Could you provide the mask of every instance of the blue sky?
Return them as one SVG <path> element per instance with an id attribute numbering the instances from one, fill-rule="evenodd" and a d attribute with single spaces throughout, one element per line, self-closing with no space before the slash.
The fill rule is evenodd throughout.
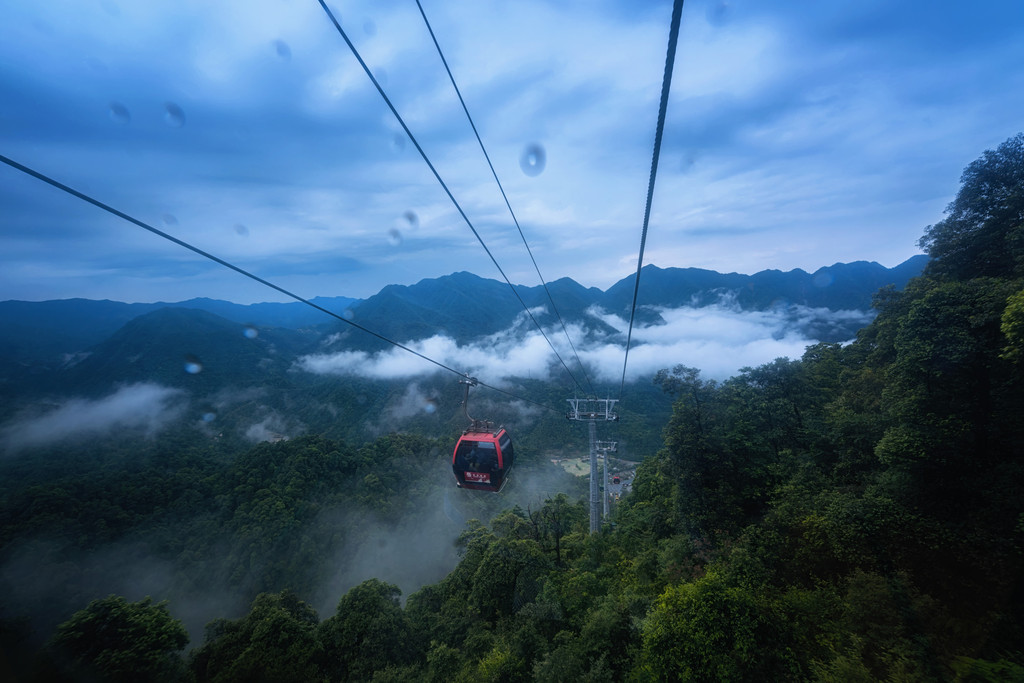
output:
<path id="1" fill-rule="evenodd" d="M 399 127 L 315 0 L 52 0 L 10 0 L 0 24 L 0 153 L 304 296 L 370 296 L 388 283 L 408 284 L 462 270 L 497 279 L 501 277 Z M 645 263 L 751 273 L 769 268 L 814 270 L 838 261 L 870 260 L 893 266 L 912 256 L 925 226 L 940 219 L 966 164 L 1024 128 L 1024 3 L 1017 1 L 686 1 Z M 671 8 L 670 2 L 487 0 L 450 2 L 422 1 L 546 280 L 567 277 L 604 289 L 635 270 Z M 282 300 L 282 296 L 9 168 L 0 165 L 0 299 L 105 298 L 127 301 L 174 301 L 200 296 L 246 302 Z M 413 0 L 333 1 L 330 5 L 513 283 L 535 285 L 538 279 L 463 114 Z M 534 143 L 543 146 L 547 163 L 538 175 L 523 173 L 519 157 Z"/>

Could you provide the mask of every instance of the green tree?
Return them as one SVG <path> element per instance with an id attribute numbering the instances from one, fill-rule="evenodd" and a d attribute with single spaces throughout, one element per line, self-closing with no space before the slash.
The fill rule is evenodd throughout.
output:
<path id="1" fill-rule="evenodd" d="M 370 579 L 350 589 L 339 601 L 336 614 L 321 623 L 316 633 L 323 650 L 324 670 L 331 680 L 343 681 L 347 680 L 362 681 L 369 680 L 375 671 L 391 666 L 403 666 L 420 659 L 426 648 L 412 639 L 412 631 L 399 602 L 401 591 L 394 585 L 375 579 Z"/>
<path id="2" fill-rule="evenodd" d="M 963 480 L 1016 452 L 1021 395 L 1005 362 L 999 358 L 1005 341 L 1000 326 L 1008 297 L 1017 289 L 1011 282 L 992 278 L 981 278 L 963 282 L 943 282 L 916 296 L 902 319 L 894 343 L 897 355 L 887 374 L 888 384 L 882 395 L 890 413 L 890 426 L 875 449 L 882 462 L 912 475 L 914 484 L 925 487 L 918 491 L 919 502 L 935 505 L 952 513 L 977 503 L 972 495 L 962 496 Z"/>
<path id="3" fill-rule="evenodd" d="M 1007 300 L 1007 305 L 1001 319 L 1001 330 L 1007 341 L 1002 353 L 1002 358 L 1019 365 L 1024 357 L 1024 290 L 1020 290 L 1010 296 Z"/>
<path id="4" fill-rule="evenodd" d="M 571 502 L 566 494 L 558 493 L 553 498 L 547 499 L 537 513 L 531 514 L 531 518 L 536 519 L 541 542 L 554 553 L 556 565 L 563 566 L 563 538 L 572 531 L 581 529 L 588 519 L 588 513 L 582 501 Z"/>
<path id="5" fill-rule="evenodd" d="M 1003 659 L 996 661 L 991 661 L 964 657 L 960 657 L 953 663 L 953 668 L 957 675 L 956 680 L 968 683 L 981 683 L 1011 681 L 1015 682 L 1024 681 L 1024 666 Z"/>
<path id="6" fill-rule="evenodd" d="M 996 150 L 988 150 L 965 169 L 961 178 L 961 187 L 955 199 L 946 209 L 947 218 L 927 228 L 919 244 L 932 258 L 926 272 L 937 276 L 964 279 L 979 277 L 1018 277 L 1024 274 L 1024 132 L 1005 140 Z"/>
<path id="7" fill-rule="evenodd" d="M 582 661 L 596 662 L 602 658 L 609 672 L 613 673 L 616 680 L 622 680 L 629 667 L 630 658 L 635 655 L 634 651 L 639 643 L 639 631 L 633 618 L 624 602 L 612 596 L 607 596 L 596 601 L 594 607 L 590 610 L 580 631 L 577 651 L 582 655 Z"/>
<path id="8" fill-rule="evenodd" d="M 708 533 L 723 525 L 724 517 L 733 517 L 734 503 L 728 485 L 733 464 L 719 440 L 720 407 L 717 401 L 719 386 L 714 380 L 702 381 L 699 369 L 679 365 L 670 370 L 660 370 L 653 380 L 668 393 L 676 397 L 672 417 L 665 431 L 665 454 L 670 465 L 670 474 L 675 488 L 674 495 L 677 510 L 675 518 L 690 533 Z"/>
<path id="9" fill-rule="evenodd" d="M 205 644 L 192 654 L 192 669 L 197 681 L 215 683 L 314 681 L 320 678 L 318 663 L 322 651 L 316 637 L 318 617 L 314 609 L 289 590 L 274 594 L 263 593 L 256 597 L 248 614 L 239 620 L 218 619 L 207 625 Z"/>
<path id="10" fill-rule="evenodd" d="M 636 680 L 680 681 L 693 679 L 724 681 L 755 680 L 794 680 L 800 678 L 800 671 L 787 641 L 788 630 L 776 610 L 752 589 L 730 584 L 717 575 L 711 573 L 696 582 L 670 587 L 658 598 L 642 630 L 642 651 L 633 675 Z"/>
<path id="11" fill-rule="evenodd" d="M 106 598 L 94 601 L 59 626 L 49 645 L 57 666 L 77 680 L 95 678 L 107 681 L 166 681 L 179 680 L 185 671 L 179 653 L 189 641 L 184 625 L 169 614 L 166 602 L 155 603 L 149 598 L 131 604 L 121 596 L 112 595 Z"/>
<path id="12" fill-rule="evenodd" d="M 550 558 L 544 555 L 536 541 L 499 538 L 492 542 L 485 552 L 472 578 L 472 589 L 470 593 L 470 604 L 488 619 L 511 615 L 527 604 L 535 600 L 540 591 L 543 576 L 552 565 Z"/>
<path id="13" fill-rule="evenodd" d="M 426 679 L 427 683 L 449 683 L 454 680 L 462 665 L 462 654 L 457 649 L 432 641 L 426 657 L 427 666 Z"/>
<path id="14" fill-rule="evenodd" d="M 698 370 L 681 366 L 659 372 L 655 379 L 666 391 L 677 395 L 672 416 L 665 430 L 665 449 L 658 457 L 665 457 L 669 465 L 667 473 L 672 481 L 676 523 L 689 534 L 711 538 L 733 533 L 765 512 L 769 492 L 781 473 L 779 464 L 798 450 L 803 451 L 810 441 L 804 414 L 816 398 L 808 385 L 801 362 L 781 358 L 758 368 L 743 368 L 742 374 L 721 384 L 700 379 Z"/>
<path id="15" fill-rule="evenodd" d="M 778 358 L 771 362 L 755 368 L 743 367 L 738 377 L 731 381 L 735 384 L 740 383 L 756 390 L 754 394 L 743 399 L 751 412 L 749 421 L 755 432 L 744 436 L 749 439 L 756 434 L 768 442 L 777 459 L 783 450 L 805 445 L 807 437 L 804 414 L 810 402 L 809 397 L 810 388 L 804 375 L 804 363 L 786 358 Z"/>

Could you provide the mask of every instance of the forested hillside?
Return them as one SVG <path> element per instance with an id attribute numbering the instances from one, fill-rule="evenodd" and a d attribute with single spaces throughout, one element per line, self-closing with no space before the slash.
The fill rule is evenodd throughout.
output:
<path id="1" fill-rule="evenodd" d="M 171 443 L 110 479 L 77 471 L 49 472 L 3 500 L 3 547 L 45 531 L 71 550 L 116 538 L 153 545 L 177 560 L 182 581 L 195 581 L 210 558 L 227 558 L 228 582 L 241 582 L 253 595 L 247 613 L 213 620 L 191 645 L 171 602 L 113 596 L 90 603 L 56 629 L 36 659 L 23 658 L 27 628 L 12 616 L 3 623 L 4 646 L 19 675 L 46 681 L 95 676 L 103 680 L 300 681 L 999 680 L 1024 680 L 1024 290 L 1024 133 L 981 156 L 965 170 L 956 199 L 920 241 L 933 261 L 903 292 L 883 288 L 875 298 L 878 315 L 851 344 L 815 344 L 799 359 L 781 358 L 719 383 L 682 364 L 663 369 L 654 383 L 675 401 L 660 451 L 640 464 L 633 486 L 599 534 L 587 534 L 587 508 L 575 494 L 504 503 L 505 510 L 474 508 L 458 539 L 459 562 L 448 575 L 404 597 L 395 585 L 372 577 L 346 591 L 326 610 L 313 592 L 329 568 L 321 551 L 330 534 L 365 534 L 365 516 L 340 524 L 302 525 L 344 498 L 384 519 L 429 500 L 430 469 L 445 458 L 440 444 L 414 435 L 391 435 L 361 449 L 317 437 L 255 448 L 225 463 Z"/>
<path id="2" fill-rule="evenodd" d="M 450 466 L 450 439 L 436 440 L 412 434 L 392 434 L 360 447 L 316 436 L 246 447 L 207 439 L 201 432 L 177 432 L 155 441 L 142 439 L 107 440 L 94 447 L 54 448 L 0 463 L 6 484 L 0 503 L 0 628 L 5 665 L 28 677 L 32 653 L 81 605 L 113 592 L 138 598 L 149 594 L 171 602 L 171 610 L 199 641 L 206 623 L 216 617 L 242 614 L 261 592 L 288 589 L 320 607 L 332 605 L 349 586 L 382 570 L 412 589 L 440 579 L 459 561 L 453 543 L 469 518 L 490 518 L 515 500 L 530 507 L 562 490 L 580 494 L 584 485 L 559 468 L 527 458 L 516 471 L 516 481 L 500 496 L 479 496 L 453 488 Z M 56 674 L 47 668 L 57 660 L 40 669 L 43 679 Z M 134 681 L 135 662 L 125 672 Z"/>

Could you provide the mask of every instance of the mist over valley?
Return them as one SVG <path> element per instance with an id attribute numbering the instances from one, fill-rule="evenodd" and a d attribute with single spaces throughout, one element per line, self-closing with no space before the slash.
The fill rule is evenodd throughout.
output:
<path id="1" fill-rule="evenodd" d="M 0 303 L 3 407 L 0 437 L 7 509 L 31 505 L 6 523 L 0 569 L 8 618 L 31 613 L 38 638 L 90 600 L 110 594 L 165 599 L 197 639 L 208 620 L 242 614 L 256 593 L 289 587 L 328 613 L 341 594 L 364 579 L 379 578 L 398 585 L 406 595 L 445 576 L 459 560 L 453 543 L 471 518 L 487 519 L 509 505 L 536 510 L 558 492 L 583 495 L 586 483 L 550 463 L 553 458 L 587 455 L 584 427 L 564 420 L 565 400 L 579 392 L 533 321 L 539 322 L 574 374 L 599 394 L 617 389 L 628 320 L 628 281 L 603 292 L 563 279 L 548 285 L 586 371 L 580 370 L 541 288 L 519 287 L 528 315 L 503 283 L 461 273 L 407 287 L 390 286 L 368 300 L 317 300 L 343 317 L 523 399 L 478 387 L 471 396 L 472 413 L 504 425 L 514 436 L 520 464 L 513 483 L 500 498 L 468 494 L 451 484 L 450 448 L 465 423 L 459 379 L 426 361 L 297 303 L 240 305 L 208 300 L 146 305 L 81 300 Z M 672 399 L 651 382 L 657 371 L 679 362 L 703 368 L 708 377 L 722 378 L 781 356 L 799 357 L 809 344 L 852 338 L 874 315 L 867 305 L 874 290 L 889 283 L 900 287 L 924 265 L 919 259 L 890 271 L 874 264 L 836 265 L 815 273 L 763 273 L 752 277 L 648 266 L 620 410 L 623 420 L 603 428 L 603 437 L 618 440 L 621 459 L 639 461 L 657 451 Z M 308 501 L 306 513 L 256 531 L 244 522 L 290 466 L 303 483 L 289 494 Z M 304 450 L 339 470 L 312 481 L 300 465 L 289 465 Z M 81 528 L 51 524 L 47 506 L 75 509 Z M 32 500 L 33 486 L 56 486 L 61 493 L 47 503 Z M 122 500 L 125 486 L 140 489 Z"/>

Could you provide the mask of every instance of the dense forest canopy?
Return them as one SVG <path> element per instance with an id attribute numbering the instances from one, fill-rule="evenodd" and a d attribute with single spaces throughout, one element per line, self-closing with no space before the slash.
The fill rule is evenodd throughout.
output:
<path id="1" fill-rule="evenodd" d="M 823 343 L 809 347 L 800 359 L 781 358 L 718 382 L 683 364 L 665 368 L 653 383 L 674 401 L 661 449 L 640 464 L 632 487 L 599 533 L 588 534 L 586 507 L 576 492 L 524 500 L 466 498 L 440 507 L 464 505 L 454 570 L 406 596 L 395 585 L 373 577 L 333 596 L 313 594 L 342 558 L 322 557 L 334 534 L 370 534 L 374 524 L 424 512 L 445 462 L 447 444 L 411 434 L 392 434 L 361 448 L 318 436 L 258 446 L 232 458 L 216 458 L 186 443 L 166 442 L 142 459 L 102 453 L 99 466 L 72 465 L 63 476 L 32 477 L 25 462 L 4 465 L 24 486 L 5 485 L 0 543 L 7 564 L 45 537 L 49 554 L 73 563 L 77 552 L 113 542 L 145 546 L 171 558 L 178 586 L 193 585 L 218 570 L 224 583 L 244 585 L 248 604 L 210 623 L 188 651 L 174 601 L 79 595 L 81 609 L 50 631 L 36 656 L 28 622 L 40 615 L 10 607 L 29 580 L 6 571 L 2 641 L 10 672 L 34 680 L 102 679 L 135 680 L 285 681 L 1010 680 L 1024 680 L 1024 452 L 1024 249 L 1024 134 L 1017 135 L 970 164 L 945 219 L 928 228 L 922 240 L 932 264 L 902 292 L 884 288 L 876 297 L 877 316 L 851 344 Z M 349 506 L 345 520 L 323 516 L 343 501 Z"/>

